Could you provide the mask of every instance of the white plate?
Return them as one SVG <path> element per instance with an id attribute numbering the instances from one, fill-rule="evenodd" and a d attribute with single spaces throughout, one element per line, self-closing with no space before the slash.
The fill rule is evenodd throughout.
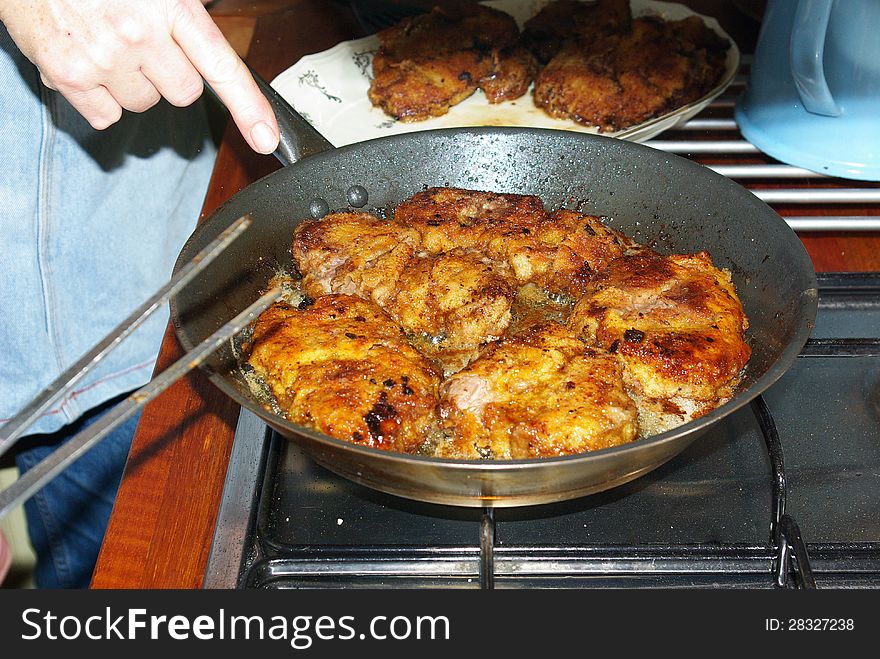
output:
<path id="1" fill-rule="evenodd" d="M 533 104 L 531 90 L 521 98 L 494 105 L 489 104 L 480 90 L 441 117 L 410 123 L 397 121 L 372 105 L 367 96 L 372 68 L 372 57 L 379 45 L 378 37 L 372 36 L 344 42 L 326 51 L 304 57 L 272 81 L 272 86 L 323 135 L 337 147 L 364 140 L 395 134 L 441 128 L 477 126 L 511 126 L 562 129 L 596 134 L 599 129 L 581 125 L 569 120 L 554 119 Z M 713 18 L 700 15 L 680 4 L 642 0 L 630 0 L 634 17 L 653 13 L 669 20 L 678 20 L 697 15 L 712 29 L 730 42 L 723 77 L 717 86 L 697 101 L 623 130 L 604 134 L 632 141 L 644 141 L 692 117 L 703 109 L 731 83 L 739 67 L 740 54 L 736 45 Z M 490 0 L 482 4 L 505 11 L 513 16 L 520 26 L 552 0 Z"/>

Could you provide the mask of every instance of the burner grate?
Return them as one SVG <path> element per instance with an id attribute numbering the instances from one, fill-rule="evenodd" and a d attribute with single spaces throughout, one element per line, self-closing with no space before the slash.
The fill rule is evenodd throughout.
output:
<path id="1" fill-rule="evenodd" d="M 808 550 L 796 521 L 786 510 L 787 491 L 783 450 L 772 414 L 763 397 L 759 396 L 751 405 L 764 436 L 772 470 L 773 494 L 772 517 L 769 527 L 771 531 L 771 544 L 775 549 L 775 585 L 781 588 L 792 586 L 800 588 L 813 589 L 817 587 L 810 562 Z M 480 531 L 480 587 L 484 589 L 494 589 L 495 541 L 496 533 L 494 511 L 490 508 L 484 508 L 482 516 Z"/>
<path id="2" fill-rule="evenodd" d="M 753 588 L 880 587 L 880 496 L 880 436 L 876 424 L 880 411 L 880 273 L 819 275 L 820 311 L 816 329 L 789 377 L 726 422 L 685 456 L 628 485 L 575 502 L 543 507 L 534 513 L 505 510 L 461 510 L 409 502 L 361 488 L 318 467 L 295 446 L 268 430 L 258 418 L 244 410 L 240 417 L 205 580 L 205 587 L 285 588 L 430 587 L 468 588 L 595 587 L 748 587 Z M 690 158 L 737 181 L 776 209 L 795 231 L 880 231 L 880 187 L 834 178 L 776 162 L 743 139 L 733 118 L 736 96 L 746 82 L 749 56 L 729 91 L 698 116 L 646 145 Z M 380 1 L 351 3 L 367 34 L 397 22 L 403 15 L 378 12 Z M 856 431 L 825 439 L 840 444 L 830 455 L 817 454 L 830 416 L 854 420 Z M 783 388 L 796 386 L 805 379 L 802 420 Z M 813 205 L 831 203 L 841 210 L 835 215 L 818 215 Z M 828 391 L 813 395 L 809 388 L 827 377 Z M 661 508 L 669 496 L 684 513 Z M 657 527 L 642 527 L 657 518 Z"/>
<path id="3" fill-rule="evenodd" d="M 249 413 L 241 414 L 204 586 L 208 587 L 283 588 L 432 587 L 456 588 L 605 587 L 880 587 L 880 524 L 875 513 L 880 504 L 880 436 L 876 421 L 880 408 L 880 274 L 819 275 L 820 313 L 814 334 L 789 374 L 748 409 L 734 413 L 675 460 L 629 484 L 579 500 L 534 508 L 493 510 L 459 509 L 407 501 L 368 490 L 327 472 Z M 802 403 L 802 393 L 828 388 Z M 853 427 L 835 432 L 847 420 Z"/>
<path id="4" fill-rule="evenodd" d="M 792 573 L 795 584 L 806 588 L 815 588 L 816 584 L 812 571 L 807 550 L 798 526 L 793 517 L 786 512 L 786 504 L 787 492 L 783 450 L 776 427 L 775 422 L 763 397 L 758 396 L 752 404 L 752 408 L 759 421 L 771 461 L 773 485 L 773 499 L 771 528 L 771 540 L 776 549 L 776 585 L 780 587 L 788 587 Z"/>

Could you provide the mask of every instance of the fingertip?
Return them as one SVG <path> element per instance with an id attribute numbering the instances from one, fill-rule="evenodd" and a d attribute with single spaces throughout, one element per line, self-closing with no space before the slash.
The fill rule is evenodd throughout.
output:
<path id="1" fill-rule="evenodd" d="M 273 129 L 267 122 L 260 121 L 251 128 L 250 132 L 251 144 L 256 151 L 263 154 L 271 154 L 277 149 L 280 139 L 277 129 Z"/>
<path id="2" fill-rule="evenodd" d="M 41 72 L 40 77 L 42 84 L 49 89 L 53 91 L 57 91 L 57 87 Z"/>
<path id="3" fill-rule="evenodd" d="M 115 124 L 122 118 L 123 108 L 116 103 L 115 107 L 110 107 L 102 108 L 102 112 L 84 115 L 91 126 L 98 131 L 103 131 Z"/>

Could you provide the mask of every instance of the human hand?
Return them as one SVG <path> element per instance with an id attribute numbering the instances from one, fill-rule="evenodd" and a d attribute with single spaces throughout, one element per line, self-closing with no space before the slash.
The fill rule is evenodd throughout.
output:
<path id="1" fill-rule="evenodd" d="M 119 120 L 123 108 L 135 112 L 146 111 L 163 97 L 176 106 L 183 107 L 192 104 L 203 92 L 203 79 L 210 85 L 224 103 L 249 145 L 260 153 L 271 153 L 278 145 L 278 127 L 273 111 L 244 64 L 226 40 L 203 6 L 204 0 L 0 0 L 0 18 L 21 51 L 39 69 L 43 83 L 61 93 L 96 129 L 104 129 Z"/>

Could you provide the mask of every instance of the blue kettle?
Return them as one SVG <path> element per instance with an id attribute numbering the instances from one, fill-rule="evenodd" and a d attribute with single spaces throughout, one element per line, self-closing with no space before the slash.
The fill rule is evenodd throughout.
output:
<path id="1" fill-rule="evenodd" d="M 880 4 L 880 0 L 768 0 L 746 89 L 737 101 L 735 117 L 743 136 L 768 155 L 783 162 L 833 176 L 880 182 Z"/>

